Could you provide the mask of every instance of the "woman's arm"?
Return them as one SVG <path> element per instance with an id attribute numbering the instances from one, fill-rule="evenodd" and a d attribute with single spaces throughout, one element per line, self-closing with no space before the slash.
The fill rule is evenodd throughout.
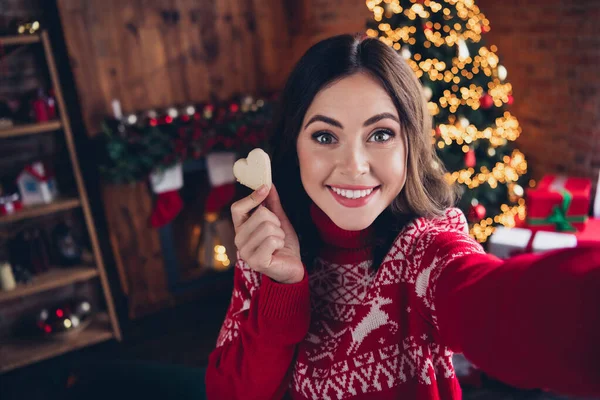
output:
<path id="1" fill-rule="evenodd" d="M 302 341 L 308 331 L 310 320 L 310 303 L 308 281 L 306 272 L 303 280 L 294 284 L 279 284 L 249 268 L 245 262 L 240 259 L 236 264 L 232 300 L 219 336 L 216 349 L 210 354 L 206 377 L 207 398 L 216 400 L 241 399 L 281 399 L 288 388 L 297 344 Z"/>
<path id="2" fill-rule="evenodd" d="M 455 258 L 451 255 L 460 252 L 465 239 L 461 232 L 437 233 L 423 262 L 425 266 L 436 260 L 449 259 L 448 264 L 440 263 L 437 273 L 432 272 L 428 290 L 434 314 L 432 319 L 437 325 L 442 341 L 455 351 L 464 353 L 466 357 L 488 374 L 517 387 L 546 389 L 577 395 L 600 395 L 600 248 L 587 247 L 559 250 L 548 253 L 524 255 L 505 261 L 490 255 L 472 253 Z"/>

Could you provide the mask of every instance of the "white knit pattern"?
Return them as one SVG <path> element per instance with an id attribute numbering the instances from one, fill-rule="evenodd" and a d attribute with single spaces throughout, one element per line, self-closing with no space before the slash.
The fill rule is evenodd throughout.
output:
<path id="1" fill-rule="evenodd" d="M 414 302 L 421 302 L 420 308 L 430 310 L 429 318 L 437 329 L 433 299 L 435 283 L 445 265 L 458 257 L 472 253 L 483 253 L 483 249 L 469 237 L 466 220 L 459 209 L 449 209 L 444 217 L 433 219 L 417 219 L 404 228 L 376 273 L 370 267 L 370 262 L 353 265 L 328 264 L 319 259 L 309 279 L 313 309 L 311 329 L 300 349 L 307 357 L 300 357 L 295 367 L 291 389 L 310 399 L 345 399 L 362 394 L 379 392 L 412 381 L 422 385 L 432 385 L 436 379 L 453 379 L 452 351 L 432 341 L 435 331 L 431 329 L 418 335 L 404 336 L 412 308 L 418 308 L 419 304 L 409 302 L 398 315 L 393 303 L 400 300 L 399 292 L 404 290 Z M 463 250 L 446 254 L 436 253 L 431 264 L 423 265 L 422 261 L 426 253 L 438 250 L 430 248 L 438 233 L 452 231 Z M 361 350 L 368 339 L 372 344 Z M 373 343 L 377 343 L 378 350 L 373 350 Z M 395 309 L 395 315 L 389 313 Z"/>
<path id="2" fill-rule="evenodd" d="M 347 399 L 360 394 L 374 393 L 408 383 L 428 386 L 444 379 L 454 379 L 451 351 L 435 342 L 437 323 L 434 304 L 435 286 L 441 272 L 450 261 L 468 254 L 483 253 L 481 246 L 468 236 L 466 219 L 459 209 L 448 209 L 443 217 L 432 219 L 420 218 L 407 225 L 398 236 L 379 269 L 375 273 L 370 267 L 370 262 L 343 265 L 331 264 L 318 259 L 309 277 L 312 311 L 310 331 L 299 346 L 298 359 L 294 367 L 290 389 L 308 399 Z M 241 320 L 247 317 L 250 299 L 260 285 L 260 275 L 251 270 L 242 260 L 236 263 L 236 282 L 231 305 L 219 336 L 217 346 L 222 346 L 238 338 Z M 439 233 L 451 231 L 460 251 L 446 249 L 445 253 L 431 246 Z M 416 309 L 427 310 L 427 323 L 420 323 L 418 332 L 414 330 L 415 321 L 423 321 Z M 426 254 L 433 257 L 430 265 L 422 265 Z"/>

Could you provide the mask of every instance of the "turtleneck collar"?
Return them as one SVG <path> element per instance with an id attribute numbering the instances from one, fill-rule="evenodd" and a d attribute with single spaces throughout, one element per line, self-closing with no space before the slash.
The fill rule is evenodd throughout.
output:
<path id="1" fill-rule="evenodd" d="M 359 262 L 367 260 L 371 258 L 372 251 L 371 240 L 373 237 L 373 229 L 372 225 L 363 230 L 357 231 L 353 231 L 345 230 L 337 226 L 315 203 L 311 203 L 310 210 L 310 214 L 315 225 L 324 244 L 321 257 L 332 262 Z"/>

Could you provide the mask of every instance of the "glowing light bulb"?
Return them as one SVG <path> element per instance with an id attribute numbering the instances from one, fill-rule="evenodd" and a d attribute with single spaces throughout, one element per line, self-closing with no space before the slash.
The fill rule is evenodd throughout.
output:
<path id="1" fill-rule="evenodd" d="M 400 53 L 402 57 L 406 60 L 410 59 L 412 55 L 412 54 L 407 46 L 404 46 L 401 51 Z"/>
<path id="2" fill-rule="evenodd" d="M 170 108 L 167 110 L 167 114 L 172 118 L 176 118 L 178 115 L 178 111 L 174 108 Z"/>
<path id="3" fill-rule="evenodd" d="M 459 39 L 458 42 L 458 58 L 462 60 L 464 60 L 470 57 L 470 53 L 466 43 L 463 39 Z"/>
<path id="4" fill-rule="evenodd" d="M 498 78 L 502 81 L 504 81 L 507 77 L 507 70 L 503 65 L 499 65 L 497 70 L 498 74 Z"/>
<path id="5" fill-rule="evenodd" d="M 519 185 L 514 185 L 513 188 L 513 193 L 517 196 L 522 197 L 524 194 L 524 189 Z"/>
<path id="6" fill-rule="evenodd" d="M 424 92 L 425 97 L 427 101 L 431 100 L 431 99 L 433 95 L 432 89 L 428 86 L 424 86 L 423 90 Z"/>

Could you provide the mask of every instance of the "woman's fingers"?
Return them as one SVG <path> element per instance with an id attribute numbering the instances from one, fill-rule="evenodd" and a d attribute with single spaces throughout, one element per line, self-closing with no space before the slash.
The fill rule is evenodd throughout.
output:
<path id="1" fill-rule="evenodd" d="M 238 249 L 239 249 L 254 236 L 260 225 L 267 222 L 276 227 L 280 227 L 281 224 L 278 218 L 270 211 L 262 205 L 257 208 L 245 222 L 236 230 L 235 243 Z"/>
<path id="2" fill-rule="evenodd" d="M 251 211 L 259 205 L 267 196 L 269 192 L 269 186 L 263 185 L 248 196 L 232 204 L 231 209 L 233 223 L 236 230 L 250 217 Z"/>
<path id="3" fill-rule="evenodd" d="M 268 270 L 271 265 L 273 254 L 278 250 L 284 248 L 284 241 L 281 237 L 270 236 L 265 238 L 259 246 L 254 250 L 251 253 L 246 261 L 256 271 L 269 275 Z M 244 256 L 240 253 L 240 255 Z"/>
<path id="4" fill-rule="evenodd" d="M 256 250 L 262 243 L 266 238 L 271 237 L 277 237 L 284 240 L 285 238 L 285 233 L 281 228 L 269 221 L 263 221 L 241 246 L 241 248 L 246 248 L 252 251 Z"/>

